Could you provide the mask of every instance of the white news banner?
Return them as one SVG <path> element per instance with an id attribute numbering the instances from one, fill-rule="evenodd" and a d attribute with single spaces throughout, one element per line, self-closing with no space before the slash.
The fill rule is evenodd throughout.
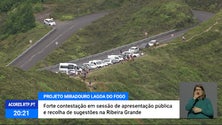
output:
<path id="1" fill-rule="evenodd" d="M 74 118 L 85 118 L 83 119 L 92 118 L 96 119 L 107 118 L 119 118 L 123 119 L 140 118 L 156 118 L 175 119 L 179 119 L 180 115 L 180 105 L 179 100 L 128 100 L 114 101 L 84 100 L 79 100 L 75 101 L 71 100 L 62 100 L 58 101 L 52 100 L 53 101 L 45 100 L 39 100 L 38 103 L 38 118 L 46 119 L 50 118 L 58 118 L 62 119 L 67 118 L 73 119 Z"/>

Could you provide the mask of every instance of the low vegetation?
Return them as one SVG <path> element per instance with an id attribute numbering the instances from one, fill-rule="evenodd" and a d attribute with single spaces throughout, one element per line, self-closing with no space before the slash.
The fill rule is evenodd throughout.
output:
<path id="1" fill-rule="evenodd" d="M 86 1 L 80 0 L 79 1 L 73 0 L 68 0 L 66 1 L 46 1 L 47 4 L 55 4 L 55 2 L 57 6 L 52 10 L 54 10 L 52 14 L 51 15 L 53 18 L 61 20 L 70 20 L 76 17 L 77 17 L 89 14 L 94 13 L 99 11 L 108 10 L 120 7 L 120 6 L 128 1 L 124 0 L 120 0 L 116 1 L 110 0 L 90 0 Z"/>
<path id="2" fill-rule="evenodd" d="M 220 0 L 184 0 L 188 5 L 189 3 L 189 7 L 190 6 L 194 9 L 199 10 L 203 10 L 213 12 L 217 12 L 221 9 L 222 5 L 222 1 Z"/>
<path id="3" fill-rule="evenodd" d="M 182 42 L 180 38 L 170 43 L 166 46 L 152 49 L 144 49 L 145 55 L 132 61 L 126 62 L 110 66 L 90 73 L 87 80 L 93 80 L 93 85 L 97 88 L 93 91 L 125 91 L 129 92 L 130 99 L 147 100 L 157 100 L 161 99 L 165 100 L 168 99 L 173 100 L 179 98 L 179 84 L 182 82 L 216 82 L 218 85 L 218 95 L 222 94 L 220 90 L 222 86 L 221 76 L 222 72 L 221 68 L 222 66 L 220 62 L 222 61 L 220 57 L 222 53 L 221 42 L 222 39 L 220 31 L 222 30 L 221 23 L 222 12 L 219 12 L 214 18 L 192 30 L 185 35 L 188 38 L 186 42 Z M 55 74 L 47 71 L 41 72 L 32 71 L 24 72 L 15 68 L 5 67 L 1 67 L 0 75 L 1 85 L 1 104 L 4 104 L 4 99 L 36 99 L 37 93 L 39 91 L 89 91 L 85 84 L 79 80 L 71 79 L 68 76 L 60 74 Z M 167 123 L 174 124 L 199 124 L 200 122 L 203 124 L 216 124 L 221 122 L 222 108 L 221 96 L 218 96 L 217 108 L 218 118 L 213 120 L 198 120 L 174 119 L 168 120 L 152 119 L 95 119 L 49 120 L 40 119 L 38 120 L 25 120 L 19 119 L 15 120 L 11 119 L 11 120 L 2 119 L 1 122 L 10 124 L 21 123 L 25 124 L 29 123 L 42 124 L 62 124 L 60 123 L 69 124 L 107 124 L 111 123 L 116 124 L 163 124 Z M 5 117 L 2 111 L 1 118 Z M 216 20 L 219 22 L 214 26 Z M 0 110 L 4 110 L 2 106 Z"/>
<path id="4" fill-rule="evenodd" d="M 94 91 L 128 91 L 130 99 L 145 100 L 173 99 L 175 100 L 179 99 L 179 83 L 184 82 L 216 82 L 218 86 L 218 95 L 217 110 L 218 118 L 213 120 L 203 119 L 190 120 L 184 119 L 71 119 L 4 119 L 4 102 L 8 99 L 37 99 L 37 93 L 41 91 L 90 91 L 86 84 L 79 79 L 71 78 L 63 74 L 57 74 L 46 71 L 23 71 L 14 67 L 5 67 L 6 62 L 14 58 L 16 54 L 22 52 L 25 48 L 29 46 L 29 40 L 40 39 L 37 37 L 46 33 L 48 29 L 43 26 L 38 24 L 35 28 L 24 33 L 19 33 L 10 36 L 0 42 L 0 91 L 1 96 L 0 99 L 0 124 L 79 124 L 169 124 L 217 124 L 222 122 L 222 92 L 220 88 L 222 88 L 222 57 L 221 59 L 222 51 L 222 10 L 215 17 L 195 28 L 185 34 L 186 42 L 182 42 L 181 39 L 174 40 L 167 45 L 163 47 L 143 50 L 145 55 L 132 61 L 121 63 L 92 72 L 87 76 L 87 80 L 93 80 L 93 85 L 97 87 Z M 131 42 L 139 39 L 144 38 L 144 31 L 146 31 L 151 35 L 174 28 L 180 28 L 188 26 L 193 23 L 188 6 L 175 0 L 159 0 L 150 0 L 145 4 L 141 1 L 128 3 L 122 7 L 119 11 L 115 11 L 108 16 L 88 27 L 82 30 L 75 35 L 65 44 L 54 53 L 50 57 L 46 59 L 46 65 L 53 63 L 57 63 L 56 59 L 61 58 L 60 62 L 81 57 Z M 164 14 L 160 17 L 167 17 L 162 20 L 156 17 L 154 17 L 160 14 Z M 162 21 L 165 22 L 166 28 L 160 25 Z M 41 31 L 39 35 L 35 35 L 37 31 Z M 155 11 L 149 10 L 154 6 Z M 188 9 L 180 11 L 183 7 Z M 64 54 L 69 56 L 62 58 Z M 183 16 L 185 20 L 180 20 Z M 126 8 L 130 6 L 133 8 Z M 138 15 L 140 13 L 145 15 Z M 19 48 L 20 50 L 12 48 Z M 167 2 L 163 4 L 159 3 Z M 179 14 L 173 14 L 179 12 Z M 167 16 L 169 13 L 171 16 Z M 126 17 L 123 16 L 125 13 Z"/>
<path id="5" fill-rule="evenodd" d="M 180 1 L 176 0 L 166 0 L 162 3 L 161 0 L 150 0 L 148 1 L 138 0 L 133 1 L 126 3 L 121 7 L 112 12 L 108 15 L 101 19 L 95 22 L 91 25 L 81 30 L 77 33 L 72 36 L 65 44 L 56 50 L 37 66 L 40 67 L 44 67 L 55 64 L 60 62 L 64 62 L 76 59 L 93 54 L 97 53 L 126 44 L 145 38 L 144 33 L 148 31 L 148 36 L 149 36 L 173 29 L 178 29 L 190 26 L 194 23 L 190 9 L 186 4 Z"/>

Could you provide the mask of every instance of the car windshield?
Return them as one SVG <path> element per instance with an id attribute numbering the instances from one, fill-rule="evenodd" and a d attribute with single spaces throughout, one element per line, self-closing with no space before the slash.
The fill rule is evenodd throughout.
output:
<path id="1" fill-rule="evenodd" d="M 74 69 L 76 67 L 73 65 L 68 65 L 68 69 Z"/>
<path id="2" fill-rule="evenodd" d="M 90 63 L 89 66 L 95 66 L 95 64 L 94 63 Z"/>
<path id="3" fill-rule="evenodd" d="M 103 62 L 100 61 L 96 62 L 96 64 L 103 64 L 101 63 Z"/>
<path id="4" fill-rule="evenodd" d="M 51 19 L 47 19 L 44 21 L 50 22 L 48 23 L 53 22 L 55 22 Z"/>
<path id="5" fill-rule="evenodd" d="M 128 55 L 126 54 L 130 54 L 130 52 L 124 52 L 123 54 Z"/>
<path id="6" fill-rule="evenodd" d="M 155 43 L 156 41 L 157 40 L 152 40 L 148 43 Z"/>
<path id="7" fill-rule="evenodd" d="M 48 22 L 55 22 L 52 20 L 48 20 Z"/>
<path id="8" fill-rule="evenodd" d="M 102 62 L 109 62 L 110 60 L 111 59 L 106 59 Z"/>
<path id="9" fill-rule="evenodd" d="M 137 48 L 136 47 L 132 47 L 131 50 L 136 50 Z"/>

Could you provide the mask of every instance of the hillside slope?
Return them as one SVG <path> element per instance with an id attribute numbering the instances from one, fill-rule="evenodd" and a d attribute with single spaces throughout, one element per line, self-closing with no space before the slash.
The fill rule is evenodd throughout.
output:
<path id="1" fill-rule="evenodd" d="M 186 27 L 193 24 L 194 22 L 189 6 L 182 2 L 177 0 L 166 0 L 162 3 L 161 0 L 151 0 L 147 1 L 141 0 L 133 0 L 126 3 L 121 7 L 112 12 L 108 15 L 101 19 L 95 22 L 91 25 L 75 34 L 64 44 L 50 55 L 43 61 L 38 65 L 41 67 L 45 67 L 49 65 L 56 64 L 60 62 L 64 62 L 80 58 L 86 56 L 101 52 L 126 44 L 145 38 L 144 33 L 148 31 L 148 36 L 149 36 L 173 29 L 177 29 Z"/>
<path id="2" fill-rule="evenodd" d="M 95 78 L 98 80 L 94 83 L 98 89 L 97 91 L 128 91 L 131 99 L 155 100 L 162 99 L 179 99 L 179 84 L 182 82 L 213 82 L 218 84 L 218 100 L 217 104 L 218 110 L 218 114 L 219 118 L 214 120 L 200 120 L 205 124 L 210 124 L 221 123 L 222 119 L 221 114 L 222 116 L 222 96 L 220 96 L 222 93 L 221 89 L 222 87 L 222 62 L 221 64 L 222 58 L 221 59 L 222 51 L 222 33 L 221 35 L 222 27 L 222 11 L 212 19 L 205 23 L 204 23 L 185 34 L 187 41 L 183 43 L 180 38 L 174 41 L 165 46 L 154 49 L 145 49 L 145 56 L 142 57 L 130 62 L 124 62 L 124 64 L 120 64 L 105 68 L 99 71 L 96 71 L 91 74 L 89 79 Z M 170 120 L 173 124 L 180 123 L 184 123 L 186 124 L 191 123 L 191 121 L 183 120 Z M 159 123 L 165 124 L 165 120 L 157 121 L 159 120 L 146 120 L 147 122 L 152 124 Z M 192 119 L 192 124 L 200 122 L 197 120 L 193 120 Z"/>
<path id="3" fill-rule="evenodd" d="M 97 78 L 93 83 L 97 89 L 93 91 L 125 91 L 129 92 L 130 99 L 149 100 L 170 99 L 170 100 L 179 98 L 179 84 L 182 82 L 216 82 L 218 85 L 218 100 L 217 104 L 218 108 L 218 118 L 213 120 L 192 120 L 182 119 L 178 120 L 170 119 L 172 120 L 146 119 L 89 119 L 57 120 L 23 120 L 19 119 L 15 120 L 11 120 L 1 119 L 1 123 L 13 124 L 17 123 L 28 124 L 26 123 L 41 124 L 111 124 L 109 123 L 117 124 L 167 124 L 165 123 L 174 124 L 216 124 L 222 122 L 222 101 L 221 92 L 222 84 L 221 78 L 222 70 L 221 58 L 222 50 L 222 36 L 220 31 L 222 30 L 222 12 L 220 12 L 212 19 L 195 28 L 186 34 L 187 42 L 182 42 L 180 38 L 163 47 L 143 50 L 145 55 L 130 62 L 126 62 L 115 65 L 90 73 L 88 80 Z M 39 91 L 90 91 L 86 88 L 85 84 L 77 80 L 71 79 L 64 75 L 60 75 L 48 72 L 24 72 L 18 69 L 2 67 L 0 73 L 1 89 L 1 111 L 5 110 L 3 105 L 5 99 L 36 99 L 37 93 Z M 4 117 L 3 111 L 0 118 Z"/>
<path id="4" fill-rule="evenodd" d="M 222 42 L 221 44 L 222 37 L 221 33 L 222 27 L 222 11 L 212 19 L 195 28 L 186 34 L 187 42 L 182 42 L 180 38 L 163 47 L 142 50 L 146 53 L 143 57 L 138 58 L 133 61 L 115 65 L 90 73 L 88 80 L 97 78 L 93 83 L 97 88 L 95 91 L 125 91 L 129 92 L 130 99 L 148 100 L 169 99 L 179 99 L 179 83 L 184 82 L 216 82 L 218 85 L 218 100 L 217 104 L 218 108 L 218 119 L 210 120 L 205 119 L 201 120 L 173 119 L 162 120 L 156 119 L 97 119 L 93 119 L 51 120 L 31 120 L 33 119 L 25 120 L 20 119 L 14 120 L 9 120 L 3 119 L 5 113 L 1 112 L 1 116 L 0 123 L 14 124 L 18 123 L 25 124 L 29 123 L 38 124 L 111 124 L 167 124 L 165 123 L 174 124 L 217 124 L 222 122 L 222 98 L 221 94 L 222 82 L 222 68 L 221 59 L 222 51 Z M 39 91 L 90 91 L 86 88 L 85 84 L 77 80 L 71 79 L 64 75 L 60 75 L 48 72 L 24 72 L 18 69 L 1 67 L 0 73 L 1 87 L 1 111 L 4 111 L 4 99 L 36 99 L 37 93 Z"/>
<path id="5" fill-rule="evenodd" d="M 66 75 L 62 74 L 57 74 L 50 72 L 45 71 L 41 72 L 25 72 L 19 69 L 12 67 L 8 67 L 0 66 L 1 70 L 0 71 L 0 93 L 1 97 L 0 98 L 0 124 L 18 124 L 16 123 L 25 124 L 31 123 L 35 120 L 27 120 L 29 121 L 21 120 L 9 120 L 11 119 L 6 120 L 4 115 L 4 106 L 5 100 L 16 99 L 37 99 L 38 92 L 59 91 L 89 91 L 88 87 L 83 83 L 79 80 L 77 80 L 70 78 Z M 51 122 L 45 122 L 49 124 Z"/>
<path id="6" fill-rule="evenodd" d="M 214 17 L 214 18 L 203 24 L 195 28 L 186 34 L 187 42 L 182 42 L 180 38 L 163 47 L 148 49 L 144 49 L 145 55 L 130 62 L 125 62 L 122 64 L 113 65 L 91 73 L 87 79 L 88 80 L 97 78 L 93 83 L 97 89 L 93 91 L 125 91 L 129 92 L 130 99 L 146 100 L 171 99 L 179 99 L 179 83 L 184 82 L 216 82 L 218 85 L 218 118 L 213 120 L 203 119 L 205 120 L 169 119 L 117 119 L 62 119 L 64 120 L 56 119 L 4 119 L 4 101 L 7 99 L 37 99 L 37 92 L 42 91 L 91 91 L 87 88 L 86 84 L 77 79 L 73 79 L 63 74 L 56 74 L 45 71 L 42 72 L 38 71 L 29 71 L 25 72 L 13 67 L 4 67 L 4 65 L 0 65 L 0 91 L 1 96 L 0 99 L 0 124 L 79 124 L 217 124 L 222 123 L 222 95 L 221 87 L 222 89 L 222 57 L 221 59 L 222 51 L 222 33 L 221 35 L 222 27 L 222 11 Z M 85 41 L 83 36 L 78 39 Z M 87 33 L 84 29 L 81 33 Z M 120 45 L 124 43 L 116 43 Z M 87 39 L 87 34 L 84 35 Z M 74 36 L 75 39 L 78 36 Z"/>

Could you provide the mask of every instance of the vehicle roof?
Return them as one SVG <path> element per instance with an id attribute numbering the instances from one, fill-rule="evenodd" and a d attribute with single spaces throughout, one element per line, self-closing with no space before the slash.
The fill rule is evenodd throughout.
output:
<path id="1" fill-rule="evenodd" d="M 152 40 L 149 42 L 156 42 L 158 40 Z"/>
<path id="2" fill-rule="evenodd" d="M 132 53 L 129 51 L 124 51 L 123 54 L 126 53 Z"/>
<path id="3" fill-rule="evenodd" d="M 47 19 L 43 19 L 49 21 L 53 21 L 53 18 L 45 18 Z"/>
<path id="4" fill-rule="evenodd" d="M 139 48 L 134 46 L 129 49 L 135 49 Z"/>
<path id="5" fill-rule="evenodd" d="M 59 65 L 73 65 L 77 66 L 77 64 L 73 63 L 59 63 Z"/>

